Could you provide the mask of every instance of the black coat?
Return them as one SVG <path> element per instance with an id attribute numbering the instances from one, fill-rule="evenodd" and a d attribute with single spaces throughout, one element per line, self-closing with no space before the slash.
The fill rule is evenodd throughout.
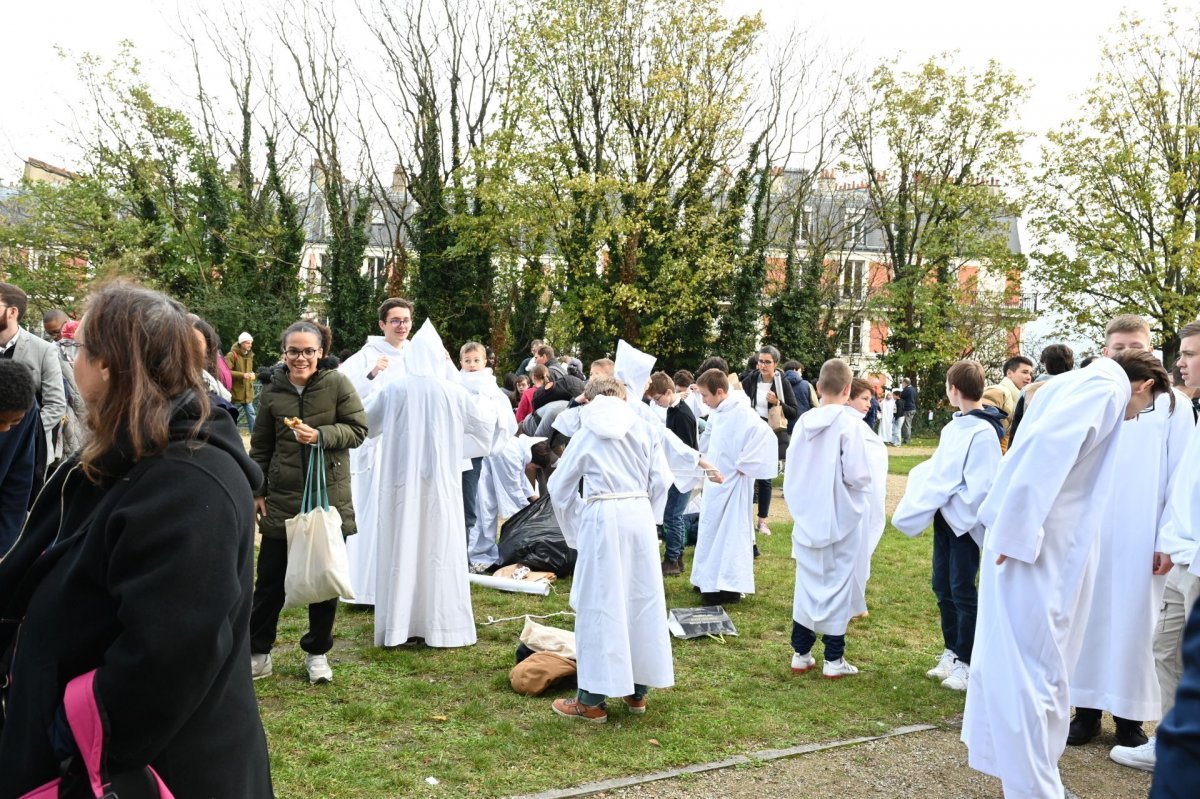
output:
<path id="1" fill-rule="evenodd" d="M 56 471 L 34 507 L 25 531 L 0 566 L 0 610 L 11 619 L 20 581 L 42 571 L 19 629 L 0 628 L 0 647 L 8 674 L 5 713 L 0 730 L 0 799 L 12 799 L 57 776 L 59 769 L 51 741 L 66 682 L 95 668 L 95 689 L 106 726 L 106 758 L 110 775 L 153 766 L 178 799 L 273 797 L 266 743 L 250 675 L 248 627 L 253 584 L 254 490 L 262 481 L 261 471 L 246 455 L 233 421 L 222 412 L 207 421 L 199 444 L 186 438 L 196 421 L 195 410 L 178 404 L 166 452 L 134 462 L 121 445 L 103 459 L 104 482 L 90 483 L 73 457 Z"/>

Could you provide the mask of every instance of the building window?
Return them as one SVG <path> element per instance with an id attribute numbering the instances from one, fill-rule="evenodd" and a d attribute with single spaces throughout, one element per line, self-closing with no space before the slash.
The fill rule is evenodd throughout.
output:
<path id="1" fill-rule="evenodd" d="M 842 297 L 848 299 L 859 299 L 864 296 L 865 282 L 865 260 L 847 260 L 843 273 Z"/>
<path id="2" fill-rule="evenodd" d="M 846 326 L 843 332 L 843 354 L 850 356 L 862 354 L 863 337 L 862 332 L 863 325 L 861 319 L 853 319 Z"/>
<path id="3" fill-rule="evenodd" d="M 381 291 L 386 284 L 388 275 L 387 258 L 380 256 L 373 256 L 364 259 L 364 271 L 371 281 L 374 291 Z"/>

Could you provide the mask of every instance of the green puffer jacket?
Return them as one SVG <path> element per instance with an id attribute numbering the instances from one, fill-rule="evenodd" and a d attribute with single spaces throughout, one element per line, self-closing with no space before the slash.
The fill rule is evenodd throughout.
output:
<path id="1" fill-rule="evenodd" d="M 327 483 L 331 504 L 337 507 L 342 520 L 342 534 L 350 535 L 357 532 L 352 501 L 348 450 L 359 446 L 368 434 L 367 418 L 360 398 L 349 380 L 335 369 L 328 368 L 323 361 L 301 395 L 288 379 L 286 367 L 281 365 L 272 369 L 270 382 L 261 392 L 259 410 L 251 440 L 250 456 L 262 470 L 266 478 L 257 495 L 266 497 L 267 515 L 259 520 L 259 530 L 265 538 L 286 538 L 285 522 L 300 512 L 308 458 L 308 447 L 300 444 L 282 419 L 295 416 L 319 431 L 324 448 Z"/>

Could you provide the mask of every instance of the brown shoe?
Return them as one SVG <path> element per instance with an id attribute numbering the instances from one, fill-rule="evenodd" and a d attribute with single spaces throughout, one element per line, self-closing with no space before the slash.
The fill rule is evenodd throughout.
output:
<path id="1" fill-rule="evenodd" d="M 583 720 L 594 723 L 606 723 L 608 718 L 606 710 L 600 706 L 590 706 L 580 703 L 576 697 L 556 699 L 552 704 L 552 710 L 557 714 L 564 717 Z"/>
<path id="2" fill-rule="evenodd" d="M 664 559 L 661 564 L 661 571 L 663 576 L 673 576 L 682 574 L 682 558 L 670 560 Z"/>
<path id="3" fill-rule="evenodd" d="M 631 714 L 640 715 L 646 712 L 647 703 L 645 698 L 637 699 L 632 695 L 623 697 L 624 703 Z"/>

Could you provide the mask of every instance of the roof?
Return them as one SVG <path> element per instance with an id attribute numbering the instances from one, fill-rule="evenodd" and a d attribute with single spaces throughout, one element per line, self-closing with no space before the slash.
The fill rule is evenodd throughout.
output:
<path id="1" fill-rule="evenodd" d="M 25 162 L 27 166 L 65 178 L 72 180 L 79 179 L 80 175 L 65 169 L 34 158 L 27 158 Z"/>

